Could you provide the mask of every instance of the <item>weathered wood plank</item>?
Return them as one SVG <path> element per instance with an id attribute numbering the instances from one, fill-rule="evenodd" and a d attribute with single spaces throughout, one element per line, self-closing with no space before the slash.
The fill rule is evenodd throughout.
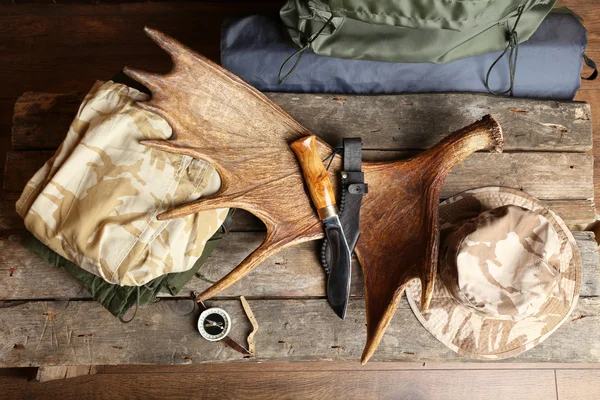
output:
<path id="1" fill-rule="evenodd" d="M 600 198 L 600 90 L 581 90 L 577 92 L 576 99 L 581 101 L 585 101 L 590 104 L 594 118 L 592 120 L 592 129 L 594 133 L 593 138 L 593 148 L 591 152 L 595 159 L 594 166 L 594 186 L 595 198 Z M 600 23 L 599 25 L 599 32 L 600 30 Z"/>
<path id="2" fill-rule="evenodd" d="M 445 198 L 471 188 L 485 186 L 505 186 L 520 189 L 543 200 L 574 200 L 593 199 L 593 156 L 579 153 L 547 153 L 475 153 L 454 168 L 448 176 L 442 189 L 441 198 Z M 29 179 L 53 153 L 49 151 L 25 151 L 21 152 L 8 152 L 4 186 L 5 193 L 20 193 Z M 371 160 L 397 158 L 393 156 L 394 152 L 365 151 L 365 157 Z"/>
<path id="3" fill-rule="evenodd" d="M 0 367 L 20 367 L 46 365 L 149 364 L 178 364 L 238 361 L 255 361 L 354 360 L 358 363 L 366 337 L 364 301 L 360 299 L 350 300 L 346 320 L 336 319 L 325 299 L 307 299 L 303 300 L 248 300 L 261 327 L 256 336 L 257 357 L 245 360 L 242 355 L 220 343 L 209 342 L 201 339 L 196 330 L 196 322 L 199 312 L 193 300 L 176 300 L 160 302 L 148 307 L 140 307 L 134 321 L 124 325 L 95 302 L 78 301 L 66 302 L 29 302 L 0 309 Z M 600 298 L 581 298 L 572 316 L 546 341 L 530 351 L 504 362 L 598 362 L 600 358 Z M 404 299 L 400 304 L 372 361 L 466 361 L 441 344 L 420 325 Z M 228 310 L 232 318 L 232 338 L 242 341 L 250 326 L 237 300 L 218 300 L 210 303 Z"/>
<path id="4" fill-rule="evenodd" d="M 573 232 L 580 250 L 583 268 L 582 282 L 580 294 L 582 296 L 600 296 L 600 267 L 598 246 L 593 232 Z"/>
<path id="5" fill-rule="evenodd" d="M 320 242 L 314 241 L 286 249 L 269 258 L 247 276 L 224 291 L 218 297 L 228 297 L 241 295 L 255 297 L 308 297 L 325 296 L 325 276 L 318 259 Z M 84 290 L 79 282 L 57 267 L 48 264 L 19 245 L 20 235 L 14 235 L 0 240 L 0 300 L 23 300 L 57 298 L 66 299 L 89 299 L 90 295 Z M 179 297 L 186 298 L 194 291 L 203 291 L 234 268 L 241 260 L 260 244 L 264 234 L 256 232 L 231 232 L 219 245 L 199 272 L 182 290 Z M 591 232 L 574 232 L 583 260 L 582 296 L 600 296 L 599 256 L 596 243 Z M 363 278 L 359 264 L 354 260 L 351 295 L 356 296 L 364 296 Z"/>
<path id="6" fill-rule="evenodd" d="M 24 227 L 23 222 L 20 216 L 16 213 L 15 208 L 15 204 L 19 196 L 13 193 L 14 194 L 4 194 L 3 198 L 0 201 L 0 230 L 23 229 Z"/>
<path id="7" fill-rule="evenodd" d="M 270 98 L 300 122 L 334 146 L 344 137 L 359 136 L 363 138 L 365 148 L 376 149 L 414 149 L 421 150 L 429 148 L 451 132 L 469 124 L 489 113 L 496 117 L 503 128 L 507 151 L 523 150 L 530 151 L 585 151 L 592 148 L 592 127 L 590 105 L 582 102 L 564 102 L 506 98 L 474 94 L 433 94 L 369 96 L 351 95 L 340 96 L 307 94 L 267 93 Z M 27 92 L 16 101 L 13 120 L 13 147 L 18 150 L 43 149 L 54 149 L 59 146 L 74 116 L 83 97 L 83 93 L 55 94 Z M 440 118 L 428 118 L 433 114 Z"/>
<path id="8" fill-rule="evenodd" d="M 12 121 L 12 145 L 15 150 L 27 150 L 32 148 L 41 149 L 57 149 L 66 135 L 70 125 L 74 118 L 85 94 L 57 94 L 50 97 L 40 93 L 27 92 L 16 101 Z"/>
<path id="9" fill-rule="evenodd" d="M 333 369 L 336 364 L 331 363 L 332 369 L 321 371 L 271 371 L 261 372 L 254 370 L 255 364 L 249 365 L 241 372 L 224 372 L 216 373 L 211 370 L 204 374 L 180 374 L 178 368 L 170 368 L 167 374 L 148 373 L 115 375 L 101 374 L 90 377 L 40 385 L 12 377 L 0 377 L 0 383 L 7 398 L 38 399 L 58 398 L 63 399 L 80 399 L 84 393 L 91 398 L 114 398 L 117 391 L 120 398 L 169 398 L 184 399 L 189 398 L 191 393 L 205 399 L 236 399 L 253 400 L 276 399 L 416 399 L 439 400 L 496 400 L 500 399 L 523 400 L 556 399 L 554 371 L 529 369 L 489 371 L 446 371 L 442 370 L 414 371 L 365 370 L 362 366 L 354 364 L 354 370 L 342 372 Z M 565 399 L 587 400 L 593 397 L 581 398 L 570 397 Z"/>
<path id="10" fill-rule="evenodd" d="M 70 378 L 81 376 L 85 376 L 94 375 L 101 370 L 101 366 L 80 365 L 76 366 L 45 366 L 39 367 L 35 379 L 38 382 L 45 382 Z"/>
<path id="11" fill-rule="evenodd" d="M 558 400 L 568 400 L 572 399 L 583 400 L 597 400 L 600 395 L 600 369 L 595 370 L 581 371 L 557 370 L 556 373 L 556 381 L 558 392 Z"/>
<path id="12" fill-rule="evenodd" d="M 481 94 L 417 94 L 382 96 L 347 96 L 271 93 L 267 95 L 300 122 L 332 144 L 340 143 L 343 136 L 362 136 L 365 148 L 378 149 L 428 149 L 448 134 L 488 114 L 492 114 L 502 126 L 507 151 L 523 150 L 532 151 L 583 151 L 591 149 L 591 115 L 589 105 L 585 103 L 513 99 Z M 436 118 L 429 117 L 436 114 Z"/>
<path id="13" fill-rule="evenodd" d="M 473 187 L 492 186 L 504 186 L 520 189 L 538 198 L 550 200 L 557 199 L 561 200 L 570 199 L 593 199 L 593 157 L 588 155 L 573 153 L 505 153 L 501 154 L 483 153 L 475 153 L 454 168 L 448 176 L 442 190 L 441 197 L 446 198 Z"/>
<path id="14" fill-rule="evenodd" d="M 5 197 L 7 193 L 20 194 L 29 180 L 43 166 L 45 162 L 53 156 L 55 152 L 49 151 L 15 152 L 9 151 L 6 155 L 5 173 L 4 177 L 3 192 Z"/>
<path id="15" fill-rule="evenodd" d="M 558 214 L 569 226 L 576 225 L 586 225 L 595 221 L 596 217 L 596 210 L 594 201 L 590 199 L 591 200 L 548 200 L 544 201 L 547 206 Z"/>
<path id="16" fill-rule="evenodd" d="M 3 182 L 5 161 L 6 152 L 11 149 L 11 135 L 12 117 L 13 113 L 12 110 L 14 103 L 14 99 L 0 99 L 0 182 Z"/>
<path id="17" fill-rule="evenodd" d="M 502 363 L 494 363 L 434 362 L 421 363 L 417 362 L 409 362 L 395 363 L 370 361 L 366 364 L 358 367 L 354 361 L 332 363 L 328 362 L 304 362 L 294 363 L 278 362 L 260 363 L 249 365 L 245 363 L 211 364 L 198 364 L 180 365 L 176 367 L 168 365 L 116 365 L 104 366 L 103 373 L 110 374 L 166 373 L 175 371 L 184 374 L 200 374 L 208 372 L 217 373 L 238 372 L 242 373 L 250 368 L 254 371 L 258 372 L 279 371 L 277 372 L 296 371 L 352 371 L 357 369 L 379 371 L 414 370 L 418 371 L 431 370 L 492 370 L 507 369 L 506 365 Z M 535 369 L 600 369 L 600 364 L 594 363 L 575 363 L 569 364 L 544 362 L 546 363 L 525 363 L 511 364 L 510 369 L 528 370 Z"/>
<path id="18" fill-rule="evenodd" d="M 593 200 L 546 200 L 545 203 L 553 210 L 559 214 L 568 225 L 589 224 L 595 220 L 595 206 Z M 15 212 L 15 203 L 19 196 L 17 193 L 9 193 L 4 195 L 4 200 L 0 201 L 0 230 L 7 229 L 24 229 L 23 221 L 19 215 Z M 260 231 L 264 230 L 264 225 L 258 218 L 243 210 L 237 210 L 233 222 L 231 229 L 233 231 Z"/>

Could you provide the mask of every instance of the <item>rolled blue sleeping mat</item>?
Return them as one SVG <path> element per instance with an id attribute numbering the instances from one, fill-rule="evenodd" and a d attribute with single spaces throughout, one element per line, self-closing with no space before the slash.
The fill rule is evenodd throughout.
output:
<path id="1" fill-rule="evenodd" d="M 279 69 L 286 59 L 298 49 L 287 37 L 279 19 L 275 17 L 258 15 L 226 22 L 222 28 L 221 49 L 222 65 L 262 91 L 360 94 L 450 92 L 488 92 L 484 84 L 486 72 L 502 52 L 493 52 L 443 64 L 421 63 L 397 63 L 361 60 L 351 60 L 320 56 L 308 51 L 303 54 L 296 68 L 282 83 L 278 84 Z M 579 88 L 583 54 L 587 43 L 586 30 L 575 16 L 567 14 L 550 14 L 528 41 L 519 44 L 513 94 L 518 97 L 557 99 L 572 99 Z M 510 87 L 508 52 L 490 72 L 489 87 L 499 93 Z M 292 60 L 286 67 L 286 71 L 296 61 Z"/>

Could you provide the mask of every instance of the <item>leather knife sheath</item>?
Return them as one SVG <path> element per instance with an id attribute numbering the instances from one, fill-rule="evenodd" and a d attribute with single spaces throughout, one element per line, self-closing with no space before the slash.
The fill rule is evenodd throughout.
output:
<path id="1" fill-rule="evenodd" d="M 360 236 L 360 209 L 363 197 L 368 192 L 368 186 L 364 181 L 364 174 L 361 170 L 362 154 L 362 142 L 361 138 L 345 138 L 343 141 L 343 169 L 341 173 L 341 198 L 339 203 L 340 215 L 340 221 L 349 247 L 352 253 Z M 330 259 L 330 251 L 327 239 L 323 243 L 321 256 L 323 268 L 327 274 L 329 273 Z"/>

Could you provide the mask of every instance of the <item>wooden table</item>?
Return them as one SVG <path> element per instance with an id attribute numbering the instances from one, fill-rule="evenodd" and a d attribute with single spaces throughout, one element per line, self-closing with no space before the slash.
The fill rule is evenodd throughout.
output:
<path id="1" fill-rule="evenodd" d="M 122 324 L 90 296 L 75 279 L 20 247 L 18 231 L 24 228 L 13 206 L 27 180 L 53 153 L 62 140 L 84 94 L 63 94 L 25 93 L 15 104 L 12 140 L 14 151 L 8 153 L 3 197 L 0 206 L 0 229 L 18 232 L 0 239 L 0 367 L 101 365 L 114 364 L 178 364 L 228 362 L 335 360 L 359 361 L 366 335 L 362 275 L 355 261 L 352 294 L 346 321 L 336 318 L 325 300 L 324 276 L 317 258 L 319 243 L 313 242 L 289 248 L 268 259 L 248 276 L 210 302 L 229 311 L 233 321 L 232 337 L 242 343 L 250 328 L 237 296 L 246 296 L 261 327 L 256 336 L 257 357 L 248 359 L 223 344 L 204 341 L 195 329 L 199 311 L 189 293 L 204 290 L 238 264 L 248 253 L 259 245 L 264 235 L 260 222 L 248 214 L 237 212 L 233 231 L 221 243 L 197 277 L 191 280 L 176 298 L 166 297 L 152 306 L 141 307 L 132 323 Z M 449 94 L 382 96 L 351 96 L 292 94 L 269 94 L 270 98 L 298 120 L 333 145 L 340 143 L 343 136 L 362 136 L 365 148 L 364 159 L 375 160 L 406 158 L 432 146 L 450 132 L 491 112 L 503 126 L 506 145 L 504 154 L 475 153 L 450 173 L 442 191 L 442 198 L 479 186 L 500 185 L 521 189 L 541 199 L 560 214 L 569 225 L 591 223 L 595 218 L 593 186 L 592 130 L 590 109 L 587 103 L 495 98 L 487 95 Z M 539 347 L 504 362 L 600 362 L 600 280 L 597 246 L 591 232 L 574 232 L 583 257 L 583 282 L 578 306 L 563 326 Z M 436 340 L 418 322 L 403 299 L 372 361 L 465 361 Z"/>

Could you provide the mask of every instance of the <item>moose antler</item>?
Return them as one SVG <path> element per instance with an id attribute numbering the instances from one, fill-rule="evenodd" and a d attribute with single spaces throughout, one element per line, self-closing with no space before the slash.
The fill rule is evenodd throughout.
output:
<path id="1" fill-rule="evenodd" d="M 261 93 L 236 76 L 160 32 L 145 27 L 146 33 L 172 57 L 174 68 L 167 75 L 157 75 L 126 68 L 124 72 L 152 90 L 152 100 L 138 105 L 165 118 L 174 130 L 173 139 L 164 141 L 143 140 L 144 146 L 201 159 L 213 164 L 222 178 L 221 190 L 214 195 L 179 207 L 159 215 L 159 219 L 175 218 L 206 210 L 229 207 L 247 210 L 258 217 L 266 225 L 267 233 L 262 244 L 227 275 L 200 295 L 197 300 L 208 299 L 240 279 L 266 258 L 288 246 L 325 237 L 322 226 L 304 188 L 302 175 L 296 157 L 289 146 L 292 142 L 311 133 Z M 365 277 L 367 316 L 367 341 L 362 358 L 363 365 L 374 352 L 392 317 L 406 285 L 414 279 L 420 279 L 423 286 L 422 304 L 427 307 L 431 298 L 436 269 L 439 234 L 438 219 L 439 194 L 445 177 L 452 167 L 473 152 L 485 148 L 499 149 L 502 145 L 500 128 L 494 119 L 488 116 L 472 125 L 454 133 L 430 150 L 411 160 L 388 163 L 364 163 L 365 180 L 369 185 L 369 193 L 364 199 L 361 214 L 362 232 L 356 250 Z M 341 166 L 341 158 L 335 156 L 329 172 L 335 187 Z M 332 152 L 332 148 L 320 139 L 316 145 L 323 159 Z"/>
<path id="2" fill-rule="evenodd" d="M 146 33 L 172 57 L 174 67 L 169 74 L 160 76 L 126 68 L 125 73 L 148 87 L 152 92 L 152 100 L 138 105 L 165 118 L 174 130 L 174 139 L 166 141 L 141 141 L 144 145 L 168 152 L 187 155 L 212 163 L 221 177 L 222 185 L 218 193 L 159 215 L 158 219 L 168 219 L 217 208 L 242 208 L 256 215 L 266 225 L 267 233 L 264 242 L 229 274 L 199 296 L 198 300 L 208 299 L 242 277 L 270 255 L 290 245 L 323 237 L 322 229 L 305 192 L 294 153 L 289 148 L 289 143 L 310 133 L 261 93 L 233 74 L 160 32 L 146 28 Z M 325 145 L 321 144 L 321 150 L 326 153 Z"/>
<path id="3" fill-rule="evenodd" d="M 369 183 L 369 194 L 365 196 L 361 210 L 361 231 L 356 250 L 364 274 L 367 317 L 367 341 L 361 360 L 364 365 L 375 350 L 392 318 L 406 286 L 414 279 L 420 279 L 422 286 L 422 309 L 427 310 L 432 296 L 437 264 L 439 243 L 439 198 L 444 179 L 453 167 L 475 151 L 482 149 L 489 149 L 500 152 L 503 145 L 501 128 L 492 117 L 488 115 L 481 120 L 453 133 L 429 150 L 410 160 L 384 163 L 363 163 L 365 182 Z"/>

